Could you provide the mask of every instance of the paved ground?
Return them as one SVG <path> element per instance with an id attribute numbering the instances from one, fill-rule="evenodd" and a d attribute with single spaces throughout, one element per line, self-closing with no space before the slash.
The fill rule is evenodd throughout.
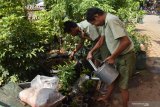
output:
<path id="1" fill-rule="evenodd" d="M 136 27 L 141 34 L 145 34 L 150 37 L 151 45 L 152 46 L 149 46 L 147 53 L 147 67 L 145 70 L 137 71 L 140 73 L 132 79 L 130 85 L 130 101 L 137 101 L 141 103 L 141 104 L 138 105 L 138 103 L 133 104 L 131 107 L 142 107 L 146 106 L 141 102 L 145 102 L 145 104 L 149 104 L 149 106 L 147 107 L 160 107 L 160 17 L 155 15 L 146 15 L 143 20 L 144 23 L 142 24 L 137 24 L 137 26 Z"/>
<path id="2" fill-rule="evenodd" d="M 160 73 L 160 17 L 155 15 L 146 15 L 143 20 L 145 22 L 142 24 L 137 24 L 137 28 L 140 33 L 145 34 L 150 37 L 151 42 L 151 46 L 147 49 L 149 49 L 147 53 L 148 54 L 148 58 L 147 62 L 148 68 L 149 68 L 151 72 L 158 73 Z"/>
<path id="3" fill-rule="evenodd" d="M 160 20 L 159 16 L 151 15 L 146 15 L 143 20 L 145 22 L 142 24 L 137 24 L 136 28 L 140 33 L 148 35 L 150 37 L 151 45 L 148 50 L 147 53 L 147 67 L 145 70 L 141 70 L 137 71 L 137 75 L 135 75 L 132 79 L 130 83 L 130 90 L 129 88 L 130 96 L 130 102 L 131 102 L 129 107 L 160 107 Z M 122 107 L 121 99 L 119 91 L 115 91 L 112 97 L 111 106 L 106 106 L 109 107 Z"/>
<path id="4" fill-rule="evenodd" d="M 149 57 L 160 57 L 160 16 L 152 15 L 146 15 L 143 20 L 144 23 L 142 24 L 137 24 L 137 27 L 136 25 L 137 29 L 141 32 L 140 33 L 148 35 L 151 39 L 150 38 L 152 45 L 150 49 L 149 47 Z"/>

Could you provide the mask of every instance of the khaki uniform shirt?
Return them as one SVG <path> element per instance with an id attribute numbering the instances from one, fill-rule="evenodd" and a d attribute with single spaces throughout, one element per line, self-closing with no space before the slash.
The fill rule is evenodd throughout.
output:
<path id="1" fill-rule="evenodd" d="M 76 24 L 81 28 L 81 30 L 85 31 L 85 32 L 94 42 L 100 35 L 104 35 L 104 31 L 103 33 L 101 29 L 103 29 L 101 27 L 97 27 L 91 24 L 86 20 L 83 21 L 79 23 Z"/>
<path id="2" fill-rule="evenodd" d="M 104 30 L 105 36 L 105 40 L 108 48 L 111 54 L 113 54 L 118 47 L 120 42 L 118 39 L 125 36 L 128 36 L 129 40 L 130 39 L 131 43 L 132 44 L 128 46 L 121 54 L 122 55 L 127 53 L 134 48 L 134 47 L 133 43 L 124 27 L 124 25 L 120 19 L 116 16 L 109 13 L 107 13 L 105 21 Z"/>

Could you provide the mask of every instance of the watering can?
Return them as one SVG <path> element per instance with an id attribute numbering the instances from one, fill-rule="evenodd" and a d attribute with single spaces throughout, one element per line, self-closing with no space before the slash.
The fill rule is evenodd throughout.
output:
<path id="1" fill-rule="evenodd" d="M 102 65 L 97 68 L 96 67 L 90 59 L 88 60 L 90 64 L 91 64 L 95 71 L 94 72 L 98 78 L 99 77 L 101 80 L 101 81 L 105 82 L 108 86 L 109 85 L 113 82 L 114 82 L 117 77 L 118 77 L 119 73 L 114 67 L 104 62 L 101 64 Z"/>

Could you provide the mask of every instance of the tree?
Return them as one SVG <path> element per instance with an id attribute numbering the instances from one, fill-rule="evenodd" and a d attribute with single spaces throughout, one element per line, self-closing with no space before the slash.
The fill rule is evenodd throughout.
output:
<path id="1" fill-rule="evenodd" d="M 25 81 L 34 77 L 40 69 L 40 60 L 39 54 L 42 54 L 44 51 L 44 45 L 48 42 L 48 38 L 47 33 L 39 33 L 39 29 L 34 26 L 26 17 L 26 15 L 24 5 L 20 0 L 18 1 L 12 0 L 8 1 L 2 0 L 0 4 L 1 5 L 0 12 L 1 17 L 0 22 L 0 76 L 0 84 L 4 82 L 13 81 L 17 81 L 21 80 Z"/>

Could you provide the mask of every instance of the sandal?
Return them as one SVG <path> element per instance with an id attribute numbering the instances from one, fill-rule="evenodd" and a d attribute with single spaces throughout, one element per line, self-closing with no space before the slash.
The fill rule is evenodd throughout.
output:
<path id="1" fill-rule="evenodd" d="M 101 102 L 103 102 L 105 106 L 106 107 L 110 106 L 110 104 L 108 100 L 106 100 L 106 96 L 101 96 L 103 97 L 99 97 L 96 101 Z"/>
<path id="2" fill-rule="evenodd" d="M 106 96 L 102 96 L 98 98 L 97 99 L 98 103 L 100 101 L 106 101 Z"/>

